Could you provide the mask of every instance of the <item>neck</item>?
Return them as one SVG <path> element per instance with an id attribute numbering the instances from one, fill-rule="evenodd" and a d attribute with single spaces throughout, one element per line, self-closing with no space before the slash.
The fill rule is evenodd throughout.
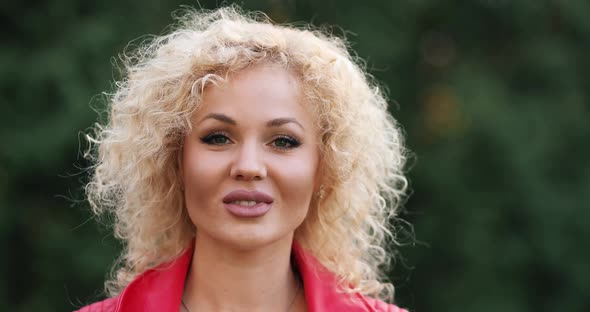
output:
<path id="1" fill-rule="evenodd" d="M 227 246 L 204 235 L 200 234 L 196 237 L 193 259 L 187 277 L 184 295 L 185 302 L 192 312 L 201 311 L 287 311 L 297 291 L 298 281 L 292 270 L 290 260 L 292 241 L 292 237 L 252 250 L 238 250 Z"/>

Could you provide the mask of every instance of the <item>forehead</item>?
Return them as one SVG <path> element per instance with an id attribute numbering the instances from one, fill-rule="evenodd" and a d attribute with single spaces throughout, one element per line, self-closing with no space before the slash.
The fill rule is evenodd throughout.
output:
<path id="1" fill-rule="evenodd" d="M 265 64 L 252 66 L 229 75 L 226 81 L 207 87 L 204 92 L 201 104 L 196 114 L 200 115 L 212 112 L 230 114 L 235 118 L 250 117 L 254 114 L 258 117 L 295 117 L 311 123 L 313 118 L 308 110 L 308 105 L 304 104 L 302 93 L 300 89 L 300 80 L 295 74 L 277 65 Z"/>

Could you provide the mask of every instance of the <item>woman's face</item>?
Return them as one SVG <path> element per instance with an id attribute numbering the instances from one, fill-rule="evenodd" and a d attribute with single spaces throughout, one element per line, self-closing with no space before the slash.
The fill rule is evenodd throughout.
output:
<path id="1" fill-rule="evenodd" d="M 184 184 L 186 204 L 190 218 L 196 227 L 199 239 L 209 239 L 241 249 L 250 249 L 281 240 L 291 241 L 293 232 L 305 220 L 313 193 L 317 188 L 317 175 L 319 159 L 318 139 L 319 135 L 313 118 L 301 102 L 297 77 L 282 68 L 269 65 L 257 65 L 230 76 L 228 83 L 209 87 L 204 93 L 202 104 L 192 118 L 193 130 L 185 139 L 182 157 L 182 175 Z"/>

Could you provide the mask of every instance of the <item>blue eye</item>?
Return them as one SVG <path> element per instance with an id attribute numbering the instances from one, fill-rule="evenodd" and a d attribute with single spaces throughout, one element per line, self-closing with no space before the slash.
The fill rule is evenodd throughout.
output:
<path id="1" fill-rule="evenodd" d="M 230 139 L 227 136 L 222 133 L 213 133 L 199 139 L 205 144 L 212 145 L 223 145 L 231 143 Z"/>
<path id="2" fill-rule="evenodd" d="M 290 149 L 295 148 L 301 145 L 301 143 L 294 138 L 287 136 L 280 136 L 273 141 L 272 144 L 275 148 L 282 149 Z"/>

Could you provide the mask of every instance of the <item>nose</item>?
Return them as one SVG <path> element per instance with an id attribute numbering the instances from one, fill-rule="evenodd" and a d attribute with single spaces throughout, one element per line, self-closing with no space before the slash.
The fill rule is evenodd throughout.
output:
<path id="1" fill-rule="evenodd" d="M 263 160 L 262 153 L 254 142 L 243 145 L 237 150 L 235 159 L 232 166 L 230 174 L 234 179 L 247 181 L 256 180 L 261 180 L 265 178 L 267 174 L 266 167 Z"/>

